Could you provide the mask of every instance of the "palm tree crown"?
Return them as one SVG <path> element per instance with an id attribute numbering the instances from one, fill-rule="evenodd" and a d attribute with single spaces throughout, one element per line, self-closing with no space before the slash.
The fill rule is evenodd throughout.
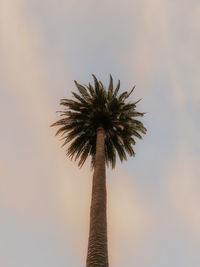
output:
<path id="1" fill-rule="evenodd" d="M 126 91 L 118 95 L 120 87 L 120 80 L 115 89 L 113 86 L 113 80 L 111 74 L 108 90 L 105 89 L 101 81 L 98 81 L 94 74 L 93 76 L 94 82 L 94 87 L 89 82 L 89 86 L 84 86 L 75 81 L 76 87 L 78 88 L 79 94 L 72 92 L 75 100 L 61 99 L 60 104 L 66 108 L 62 111 L 59 111 L 62 118 L 50 126 L 60 126 L 55 135 L 61 134 L 64 141 L 63 146 L 70 143 L 67 149 L 67 155 L 72 159 L 79 160 L 78 165 L 81 167 L 85 162 L 88 156 L 91 155 L 91 166 L 94 167 L 95 161 L 97 127 L 102 126 L 105 132 L 105 160 L 108 166 L 115 167 L 116 159 L 116 155 L 117 153 L 121 161 L 126 160 L 126 152 L 131 156 L 135 155 L 133 148 L 135 144 L 135 137 L 142 139 L 141 133 L 146 134 L 146 129 L 141 121 L 137 120 L 136 118 L 144 115 L 146 113 L 136 112 L 136 104 L 141 100 L 131 103 L 127 103 L 126 101 L 135 88 L 135 85 L 130 92 Z"/>

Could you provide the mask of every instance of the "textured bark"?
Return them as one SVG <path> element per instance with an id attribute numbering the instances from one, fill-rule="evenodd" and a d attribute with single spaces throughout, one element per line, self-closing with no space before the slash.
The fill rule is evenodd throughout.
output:
<path id="1" fill-rule="evenodd" d="M 95 165 L 93 177 L 92 195 L 90 213 L 90 225 L 88 246 L 88 250 L 86 267 L 108 267 L 108 260 L 107 237 L 107 233 L 106 198 L 106 183 L 105 164 L 104 139 L 105 133 L 103 127 L 100 126 L 97 130 L 96 152 L 95 161 Z"/>

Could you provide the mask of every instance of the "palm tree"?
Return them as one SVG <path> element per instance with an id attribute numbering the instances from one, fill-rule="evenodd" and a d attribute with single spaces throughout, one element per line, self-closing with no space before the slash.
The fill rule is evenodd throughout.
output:
<path id="1" fill-rule="evenodd" d="M 126 103 L 127 98 L 130 96 L 135 87 L 129 92 L 126 91 L 118 95 L 120 80 L 114 90 L 113 85 L 113 80 L 111 74 L 108 90 L 105 89 L 101 81 L 98 81 L 94 74 L 93 76 L 94 82 L 94 87 L 89 82 L 89 86 L 84 86 L 75 81 L 79 94 L 72 92 L 75 100 L 65 99 L 61 99 L 60 104 L 66 108 L 62 111 L 59 111 L 62 118 L 50 126 L 60 126 L 55 135 L 61 134 L 64 141 L 63 146 L 69 143 L 66 152 L 67 156 L 75 160 L 79 159 L 78 165 L 82 167 L 88 156 L 91 156 L 91 168 L 94 170 L 90 214 L 90 223 L 88 247 L 87 260 L 86 267 L 108 267 L 107 230 L 106 207 L 106 172 L 105 164 L 114 168 L 116 163 L 116 154 L 118 154 L 120 161 L 127 160 L 126 152 L 131 156 L 135 155 L 133 148 L 135 144 L 135 137 L 142 139 L 141 133 L 145 134 L 146 130 L 142 122 L 136 119 L 136 117 L 141 117 L 145 114 L 136 111 L 136 104 L 141 100 L 131 103 Z"/>

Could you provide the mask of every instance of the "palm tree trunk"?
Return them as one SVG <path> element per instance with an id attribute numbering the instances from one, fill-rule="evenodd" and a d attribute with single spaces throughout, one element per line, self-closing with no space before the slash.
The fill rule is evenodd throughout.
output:
<path id="1" fill-rule="evenodd" d="M 107 237 L 107 230 L 106 207 L 106 186 L 105 163 L 104 140 L 105 134 L 103 126 L 99 126 L 97 130 L 96 152 L 95 159 L 95 165 L 93 177 L 92 195 L 90 213 L 90 225 L 88 246 L 88 250 L 86 267 L 108 267 L 108 260 Z"/>

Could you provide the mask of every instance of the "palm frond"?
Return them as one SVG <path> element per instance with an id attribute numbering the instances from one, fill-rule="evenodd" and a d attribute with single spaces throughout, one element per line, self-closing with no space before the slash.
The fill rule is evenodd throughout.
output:
<path id="1" fill-rule="evenodd" d="M 100 94 L 99 93 L 99 83 L 95 75 L 93 74 L 92 73 L 93 80 L 94 78 L 94 83 L 96 95 Z"/>
<path id="2" fill-rule="evenodd" d="M 120 88 L 120 80 L 118 80 L 118 83 L 114 92 L 114 97 L 116 97 Z"/>
<path id="3" fill-rule="evenodd" d="M 107 95 L 109 100 L 112 98 L 113 94 L 113 79 L 111 75 L 110 76 L 110 80 L 109 84 L 108 93 Z"/>
<path id="4" fill-rule="evenodd" d="M 90 97 L 88 93 L 86 88 L 80 84 L 75 80 L 76 81 L 74 81 L 80 93 L 83 97 L 84 99 L 85 97 L 85 101 L 86 100 L 90 99 Z"/>
<path id="5" fill-rule="evenodd" d="M 133 87 L 129 93 L 128 94 L 126 98 L 128 98 L 132 93 L 136 86 L 133 86 Z"/>

